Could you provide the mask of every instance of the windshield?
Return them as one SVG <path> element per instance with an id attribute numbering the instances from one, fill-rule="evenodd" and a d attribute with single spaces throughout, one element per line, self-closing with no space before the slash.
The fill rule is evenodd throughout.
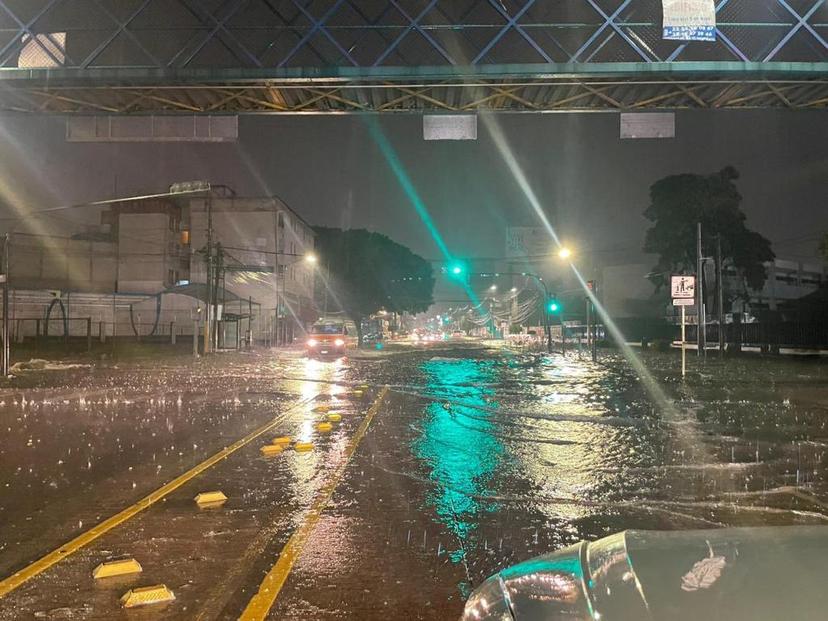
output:
<path id="1" fill-rule="evenodd" d="M 828 618 L 822 548 L 828 508 L 828 0 L 0 0 L 0 619 L 194 619 L 435 620 L 626 619 L 730 621 Z"/>
<path id="2" fill-rule="evenodd" d="M 310 330 L 311 334 L 319 335 L 330 334 L 342 334 L 346 331 L 342 325 L 332 324 L 316 324 Z"/>

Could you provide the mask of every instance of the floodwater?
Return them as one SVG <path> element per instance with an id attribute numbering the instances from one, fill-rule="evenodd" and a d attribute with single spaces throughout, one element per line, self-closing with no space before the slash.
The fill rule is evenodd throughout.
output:
<path id="1" fill-rule="evenodd" d="M 824 363 L 773 358 L 690 359 L 690 375 L 681 381 L 675 355 L 649 353 L 643 358 L 659 389 L 654 395 L 618 353 L 603 353 L 597 365 L 577 354 L 520 354 L 501 349 L 442 344 L 431 348 L 336 361 L 307 360 L 296 354 L 228 354 L 186 366 L 168 362 L 31 372 L 3 390 L 0 396 L 0 487 L 0 574 L 7 576 L 126 507 L 265 424 L 272 427 L 152 505 L 0 599 L 0 618 L 165 619 L 235 619 L 240 614 L 292 535 L 307 533 L 268 619 L 456 619 L 469 592 L 487 576 L 505 566 L 573 543 L 628 529 L 677 529 L 828 523 L 828 367 Z M 164 582 L 176 595 L 176 601 L 135 612 L 121 609 L 117 599 L 129 588 Z M 101 561 L 130 555 L 145 568 L 136 576 L 95 583 L 90 572 Z M 312 452 L 262 456 L 260 447 L 280 434 L 315 443 Z M 192 499 L 198 492 L 222 489 L 230 500 L 218 509 L 199 510 Z M 362 436 L 363 421 L 384 385 L 391 386 Z M 319 404 L 342 415 L 329 433 L 315 427 L 328 417 Z"/>

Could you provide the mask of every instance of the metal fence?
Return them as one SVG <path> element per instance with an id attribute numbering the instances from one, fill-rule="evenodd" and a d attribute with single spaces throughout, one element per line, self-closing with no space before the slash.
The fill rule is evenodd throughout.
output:
<path id="1" fill-rule="evenodd" d="M 724 342 L 731 347 L 745 346 L 758 347 L 768 349 L 783 347 L 820 349 L 818 348 L 828 348 L 828 321 L 823 322 L 780 322 L 740 323 L 726 324 L 724 332 Z M 708 324 L 706 328 L 706 337 L 708 345 L 716 345 L 719 341 L 719 324 Z M 697 342 L 697 326 L 692 325 L 687 327 L 687 342 Z"/>

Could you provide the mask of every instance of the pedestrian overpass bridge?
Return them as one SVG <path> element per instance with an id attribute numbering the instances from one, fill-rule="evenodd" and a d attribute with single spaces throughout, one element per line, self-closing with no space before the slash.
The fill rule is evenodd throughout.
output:
<path id="1" fill-rule="evenodd" d="M 534 112 L 666 109 L 769 108 L 815 109 L 828 107 L 828 0 L 716 0 L 716 41 L 681 42 L 662 39 L 662 0 L 0 0 L 0 110 L 45 113 L 121 114 L 174 113 L 268 113 L 470 111 L 485 110 Z"/>

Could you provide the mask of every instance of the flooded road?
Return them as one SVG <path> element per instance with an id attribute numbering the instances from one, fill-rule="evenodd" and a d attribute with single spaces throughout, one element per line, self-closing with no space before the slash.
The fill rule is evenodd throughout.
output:
<path id="1" fill-rule="evenodd" d="M 0 576 L 30 569 L 32 563 L 218 455 L 214 462 L 125 519 L 26 579 L 0 599 L 0 619 L 235 619 L 244 613 L 269 619 L 456 619 L 469 592 L 495 570 L 538 554 L 626 529 L 680 529 L 759 525 L 828 524 L 828 367 L 818 362 L 757 358 L 706 361 L 681 382 L 673 354 L 647 354 L 644 359 L 650 377 L 643 378 L 618 354 L 604 354 L 597 365 L 571 352 L 546 356 L 466 345 L 334 361 L 307 360 L 297 355 L 226 355 L 187 366 L 138 362 L 122 367 L 77 368 L 29 374 L 2 390 L 0 468 Z M 125 611 L 117 601 L 129 588 L 162 583 L 175 592 L 176 601 Z M 90 573 L 101 561 L 131 555 L 144 567 L 140 574 L 95 582 Z M 308 453 L 287 449 L 269 457 L 260 450 L 278 435 L 315 445 Z M 229 499 L 218 508 L 198 509 L 194 495 L 220 489 Z M 272 608 L 250 609 L 255 594 L 276 589 Z M 330 432 L 317 425 L 331 421 Z"/>

